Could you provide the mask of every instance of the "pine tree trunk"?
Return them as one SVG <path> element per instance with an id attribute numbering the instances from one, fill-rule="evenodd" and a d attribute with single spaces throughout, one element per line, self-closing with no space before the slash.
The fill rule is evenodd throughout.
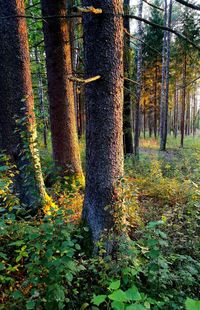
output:
<path id="1" fill-rule="evenodd" d="M 26 20 L 23 18 L 4 18 L 0 20 L 0 87 L 0 121 L 1 149 L 5 151 L 10 157 L 12 162 L 16 165 L 19 173 L 15 178 L 15 188 L 22 204 L 33 212 L 45 202 L 46 194 L 41 169 L 39 156 L 36 144 L 37 135 L 36 134 L 36 127 L 34 111 L 34 102 L 31 78 L 29 52 Z M 0 11 L 1 17 L 20 15 L 25 15 L 24 5 L 24 1 L 20 0 L 0 0 Z"/>
<path id="2" fill-rule="evenodd" d="M 123 121 L 124 143 L 124 150 L 125 154 L 132 154 L 133 152 L 133 134 L 132 123 L 131 94 L 131 90 L 130 83 L 128 80 L 124 80 L 124 102 L 123 117 Z M 124 75 L 129 78 L 130 78 L 130 41 L 129 37 L 125 34 L 124 38 L 125 42 L 124 47 Z M 130 22 L 129 18 L 125 17 L 124 18 L 124 27 L 130 34 Z M 128 14 L 129 12 L 130 0 L 124 0 L 124 12 Z"/>
<path id="3" fill-rule="evenodd" d="M 157 58 L 156 60 L 155 75 L 154 90 L 154 97 L 155 95 L 154 104 L 154 136 L 156 140 L 157 137 L 157 78 L 158 74 L 157 70 L 158 72 L 157 63 Z"/>
<path id="4" fill-rule="evenodd" d="M 53 156 L 56 166 L 60 168 L 62 174 L 74 174 L 82 179 L 82 170 L 81 165 L 77 131 L 75 110 L 73 84 L 68 78 L 72 73 L 71 47 L 70 43 L 69 28 L 68 21 L 63 18 L 50 18 L 45 20 L 45 16 L 61 16 L 66 15 L 66 1 L 64 0 L 51 1 L 45 0 L 40 1 L 42 5 L 43 25 L 46 57 L 48 84 L 48 91 L 50 107 L 50 113 L 51 131 L 53 152 Z"/>
<path id="5" fill-rule="evenodd" d="M 160 117 L 160 150 L 165 152 L 166 148 L 167 137 L 168 129 L 167 131 L 168 125 L 168 111 L 169 89 L 169 76 L 170 54 L 170 32 L 165 31 L 164 35 L 163 50 L 163 56 L 162 81 L 162 86 Z M 170 0 L 168 15 L 167 12 L 167 1 L 165 0 L 165 23 L 169 28 L 171 25 L 172 3 L 172 0 Z"/>
<path id="6" fill-rule="evenodd" d="M 122 104 L 123 94 L 123 18 L 113 16 L 123 11 L 123 5 L 121 0 L 111 0 L 103 1 L 93 0 L 93 6 L 100 9 L 110 14 L 84 14 L 83 20 L 84 40 L 85 71 L 86 77 L 90 77 L 100 75 L 101 79 L 87 85 L 85 91 L 86 113 L 86 189 L 83 213 L 83 218 L 87 223 L 91 230 L 93 241 L 97 241 L 105 230 L 109 232 L 115 224 L 114 214 L 112 208 L 117 198 L 115 190 L 118 179 L 123 175 L 123 135 L 122 131 L 123 119 L 123 108 Z M 91 5 L 91 1 L 85 0 L 82 2 L 86 6 Z"/>
<path id="7" fill-rule="evenodd" d="M 140 41 L 139 40 L 137 51 L 137 84 L 136 95 L 135 114 L 135 120 L 134 139 L 134 154 L 136 158 L 139 158 L 139 145 L 140 125 L 140 104 L 141 90 L 141 86 L 142 66 L 142 45 Z M 143 0 L 139 0 L 138 5 L 138 16 L 141 17 L 142 17 Z M 138 21 L 138 38 L 141 39 L 142 37 L 142 25 L 141 21 Z"/>
<path id="8" fill-rule="evenodd" d="M 186 92 L 186 69 L 187 65 L 186 52 L 184 53 L 183 70 L 183 82 L 182 99 L 181 116 L 181 147 L 183 147 L 184 141 L 184 137 L 185 121 L 185 108 Z"/>

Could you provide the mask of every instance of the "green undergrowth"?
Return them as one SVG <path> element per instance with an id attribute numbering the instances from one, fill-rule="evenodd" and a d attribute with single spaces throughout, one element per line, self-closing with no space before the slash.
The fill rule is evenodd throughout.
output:
<path id="1" fill-rule="evenodd" d="M 6 158 L 2 158 L 4 165 L 0 172 L 1 198 L 0 202 L 3 210 L 0 222 L 0 309 L 30 309 L 43 310 L 66 309 L 95 310 L 99 309 L 130 310 L 160 309 L 167 310 L 180 309 L 195 310 L 199 309 L 200 289 L 199 275 L 200 271 L 200 206 L 199 202 L 200 192 L 200 154 L 197 150 L 177 149 L 166 154 L 162 153 L 141 153 L 139 162 L 134 162 L 132 157 L 127 158 L 125 163 L 126 177 L 122 180 L 119 193 L 125 208 L 128 231 L 128 235 L 119 237 L 113 255 L 107 255 L 102 242 L 98 243 L 99 255 L 90 255 L 84 238 L 88 233 L 88 228 L 78 224 L 80 217 L 83 195 L 75 184 L 66 180 L 67 185 L 55 183 L 50 190 L 58 199 L 58 210 L 49 212 L 42 218 L 33 218 L 25 221 L 15 212 L 11 212 L 15 204 L 19 203 L 13 195 L 11 179 L 13 170 Z"/>

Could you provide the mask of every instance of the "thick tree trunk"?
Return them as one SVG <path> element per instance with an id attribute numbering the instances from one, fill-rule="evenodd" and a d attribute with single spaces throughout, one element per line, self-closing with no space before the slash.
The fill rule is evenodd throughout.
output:
<path id="1" fill-rule="evenodd" d="M 53 155 L 55 163 L 61 170 L 61 174 L 74 174 L 82 178 L 82 170 L 81 165 L 77 131 L 74 101 L 73 82 L 69 80 L 68 76 L 72 74 L 71 47 L 70 43 L 69 28 L 67 20 L 63 18 L 52 18 L 45 20 L 45 16 L 61 16 L 66 15 L 66 1 L 64 0 L 51 1 L 45 0 L 40 1 L 42 5 L 43 25 L 46 57 L 48 84 L 48 89 L 50 108 L 51 133 L 52 139 Z"/>
<path id="2" fill-rule="evenodd" d="M 187 65 L 186 52 L 184 53 L 183 68 L 183 82 L 182 99 L 181 116 L 181 147 L 183 147 L 184 141 L 184 137 L 185 121 L 185 108 L 186 92 L 186 69 Z"/>
<path id="3" fill-rule="evenodd" d="M 141 90 L 141 86 L 142 66 L 142 45 L 140 41 L 139 40 L 137 51 L 137 84 L 136 95 L 135 114 L 135 120 L 134 139 L 134 154 L 136 158 L 139 158 L 139 145 L 140 125 L 140 106 Z M 141 17 L 142 17 L 143 0 L 139 0 L 138 5 L 138 16 Z M 141 39 L 142 37 L 142 25 L 141 21 L 138 21 L 138 38 Z"/>
<path id="4" fill-rule="evenodd" d="M 123 5 L 121 0 L 112 0 L 102 1 L 94 0 L 92 4 L 95 8 L 100 8 L 110 14 L 99 14 L 97 15 L 89 13 L 85 14 L 83 19 L 84 41 L 85 71 L 86 77 L 90 77 L 100 75 L 101 79 L 87 85 L 85 91 L 86 113 L 86 189 L 83 213 L 83 218 L 88 224 L 91 230 L 93 241 L 97 241 L 103 233 L 113 228 L 115 224 L 115 219 L 113 211 L 114 205 L 117 199 L 116 188 L 118 179 L 123 175 L 123 135 L 122 130 L 123 120 L 122 121 L 123 108 L 123 18 L 114 16 L 123 11 Z M 82 2 L 86 6 L 91 5 L 91 1 L 85 0 Z"/>
<path id="5" fill-rule="evenodd" d="M 46 194 L 41 169 L 39 155 L 36 146 L 36 128 L 34 110 L 34 102 L 31 78 L 29 53 L 27 31 L 26 22 L 24 18 L 12 18 L 4 18 L 0 19 L 0 94 L 0 122 L 1 148 L 10 156 L 11 160 L 16 166 L 19 172 L 15 179 L 15 187 L 20 199 L 22 205 L 28 208 L 37 209 L 46 200 Z M 0 11 L 1 17 L 20 15 L 25 15 L 23 0 L 0 0 Z"/>
<path id="6" fill-rule="evenodd" d="M 124 150 L 125 154 L 132 154 L 133 152 L 133 134 L 132 123 L 131 94 L 131 90 L 130 83 L 128 80 L 124 80 L 124 102 L 123 117 L 123 121 L 124 143 Z M 125 42 L 124 47 L 124 75 L 129 78 L 130 78 L 130 37 L 125 34 L 124 38 Z M 124 27 L 129 33 L 130 31 L 130 22 L 129 18 L 125 17 L 124 18 Z M 124 12 L 128 14 L 129 12 L 130 0 L 124 0 Z"/>

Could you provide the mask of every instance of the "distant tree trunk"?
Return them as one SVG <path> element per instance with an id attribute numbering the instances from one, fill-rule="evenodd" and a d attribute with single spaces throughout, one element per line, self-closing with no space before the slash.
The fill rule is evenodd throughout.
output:
<path id="1" fill-rule="evenodd" d="M 146 136 L 146 100 L 144 100 L 144 106 L 143 121 L 143 130 L 144 140 Z"/>
<path id="2" fill-rule="evenodd" d="M 154 136 L 156 140 L 157 137 L 157 78 L 158 74 L 157 70 L 158 72 L 157 63 L 157 58 L 156 60 L 155 75 L 154 90 L 154 97 L 155 95 L 154 104 Z"/>
<path id="3" fill-rule="evenodd" d="M 152 135 L 152 112 L 150 108 L 149 107 L 148 118 L 149 132 L 149 136 L 151 139 Z"/>
<path id="4" fill-rule="evenodd" d="M 40 104 L 40 108 L 43 121 L 43 135 L 44 145 L 46 149 L 47 147 L 47 134 L 48 132 L 46 119 L 45 114 L 44 96 L 43 90 L 43 86 L 42 75 L 40 69 L 40 59 L 38 54 L 38 50 L 36 46 L 34 51 L 35 53 L 35 59 L 37 66 L 37 70 L 38 88 L 38 95 Z"/>
<path id="5" fill-rule="evenodd" d="M 34 110 L 34 102 L 31 78 L 29 52 L 27 30 L 25 18 L 12 18 L 0 18 L 0 97 L 0 147 L 9 155 L 11 160 L 16 166 L 19 173 L 15 178 L 15 189 L 20 199 L 22 205 L 29 209 L 34 213 L 40 205 L 46 201 L 46 194 L 42 175 L 38 151 L 36 147 L 36 141 L 37 137 Z M 24 5 L 24 1 L 20 0 L 0 0 L 0 11 L 1 17 L 20 15 L 25 15 Z"/>
<path id="6" fill-rule="evenodd" d="M 173 126 L 174 124 L 173 128 L 174 126 L 174 137 L 177 138 L 178 128 L 178 91 L 176 83 L 175 85 L 174 100 L 174 119 L 173 124 L 174 122 Z"/>
<path id="7" fill-rule="evenodd" d="M 186 118 L 186 122 L 185 131 L 185 135 L 190 135 L 190 93 L 188 89 L 187 94 L 187 103 Z"/>
<path id="8" fill-rule="evenodd" d="M 142 66 L 142 44 L 139 40 L 137 51 L 137 84 L 136 95 L 135 114 L 135 120 L 134 139 L 134 154 L 136 158 L 139 158 L 139 145 L 140 125 L 140 106 L 141 90 L 141 86 Z M 142 17 L 143 0 L 138 0 L 138 16 L 141 17 Z M 142 38 L 142 25 L 141 21 L 138 21 L 138 38 Z"/>
<path id="9" fill-rule="evenodd" d="M 124 143 L 124 150 L 125 154 L 132 154 L 133 152 L 133 136 L 132 121 L 131 100 L 131 90 L 130 83 L 128 80 L 124 80 L 124 100 L 123 121 Z M 124 75 L 129 78 L 130 78 L 130 37 L 125 34 L 124 38 L 125 42 L 124 47 Z M 125 17 L 124 18 L 124 27 L 129 33 L 130 31 L 130 22 L 129 18 Z M 124 0 L 124 12 L 128 14 L 129 12 L 130 0 Z"/>
<path id="10" fill-rule="evenodd" d="M 160 123 L 160 150 L 165 152 L 166 148 L 167 137 L 168 129 L 167 131 L 168 125 L 168 111 L 169 89 L 169 76 L 170 54 L 170 32 L 165 31 L 164 35 L 163 50 L 163 58 L 162 79 L 162 89 L 161 102 Z M 165 25 L 167 24 L 168 27 L 172 26 L 171 25 L 172 4 L 172 0 L 170 0 L 169 5 L 169 10 L 167 15 L 167 1 L 165 0 Z"/>
<path id="11" fill-rule="evenodd" d="M 183 84 L 182 95 L 182 99 L 181 116 L 181 147 L 183 147 L 184 141 L 184 137 L 185 121 L 185 108 L 186 92 L 186 75 L 187 61 L 186 52 L 184 52 L 183 69 L 182 77 L 183 79 Z"/>
<path id="12" fill-rule="evenodd" d="M 67 20 L 63 18 L 53 18 L 45 20 L 45 16 L 61 16 L 66 15 L 66 1 L 64 0 L 51 1 L 45 0 L 41 0 L 42 8 L 43 24 L 47 68 L 48 85 L 48 89 L 50 108 L 51 133 L 52 139 L 53 155 L 56 166 L 60 168 L 62 174 L 74 174 L 82 178 L 82 170 L 81 165 L 77 131 L 75 110 L 73 86 L 73 82 L 68 79 L 68 76 L 72 74 L 71 47 L 70 43 L 69 28 Z"/>
<path id="13" fill-rule="evenodd" d="M 100 75 L 101 79 L 86 85 L 85 93 L 86 111 L 86 189 L 83 213 L 83 218 L 89 226 L 91 230 L 93 241 L 97 241 L 104 232 L 113 228 L 115 223 L 115 217 L 112 209 L 117 199 L 117 195 L 115 191 L 117 180 L 123 175 L 123 133 L 122 129 L 123 123 L 123 108 L 122 104 L 123 92 L 123 18 L 113 16 L 123 11 L 123 5 L 121 0 L 112 0 L 102 1 L 94 0 L 92 3 L 94 7 L 100 8 L 105 12 L 109 11 L 110 14 L 84 14 L 83 20 L 85 68 L 86 77 L 90 77 Z M 86 6 L 91 5 L 91 1 L 85 0 L 82 2 Z"/>
<path id="14" fill-rule="evenodd" d="M 194 92 L 193 103 L 193 138 L 195 136 L 196 132 L 196 97 Z"/>

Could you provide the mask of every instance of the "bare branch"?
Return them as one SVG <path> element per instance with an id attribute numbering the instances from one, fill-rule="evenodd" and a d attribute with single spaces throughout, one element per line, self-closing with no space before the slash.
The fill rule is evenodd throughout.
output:
<path id="1" fill-rule="evenodd" d="M 72 76 L 68 77 L 69 80 L 80 83 L 85 84 L 93 82 L 101 78 L 102 77 L 98 75 L 87 79 L 84 79 Z"/>
<path id="2" fill-rule="evenodd" d="M 162 56 L 162 54 L 156 49 L 152 47 L 142 40 L 130 34 L 127 30 L 127 29 L 124 28 L 124 31 L 128 36 L 141 42 L 145 45 L 149 47 L 149 48 Z"/>
<path id="3" fill-rule="evenodd" d="M 126 80 L 134 84 L 140 85 L 138 82 L 133 80 L 126 77 L 124 77 L 124 80 Z"/>
<path id="4" fill-rule="evenodd" d="M 182 85 L 178 87 L 178 90 L 181 89 L 185 88 L 194 83 L 198 80 L 200 79 L 200 76 L 198 76 L 198 77 L 191 81 L 185 85 Z"/>
<path id="5" fill-rule="evenodd" d="M 130 15 L 131 14 L 127 15 L 122 15 L 124 16 L 138 20 L 139 20 L 147 24 L 156 28 L 159 28 L 163 30 L 169 31 L 169 32 L 173 33 L 182 39 L 183 39 L 189 43 L 197 49 L 200 50 L 200 47 L 197 45 L 187 37 L 181 33 L 169 27 L 154 23 L 146 19 L 142 18 L 139 17 L 135 15 Z"/>
<path id="6" fill-rule="evenodd" d="M 26 7 L 25 9 L 28 10 L 28 9 L 32 9 L 34 7 L 39 5 L 41 3 L 39 2 L 36 3 Z"/>
<path id="7" fill-rule="evenodd" d="M 144 2 L 150 6 L 157 9 L 161 11 L 163 11 L 165 10 L 155 5 L 150 3 L 146 0 L 143 0 L 143 2 Z"/>
<path id="8" fill-rule="evenodd" d="M 180 0 L 175 0 L 176 2 L 180 2 L 179 3 L 191 8 L 195 10 L 200 10 L 200 6 L 198 5 L 197 5 L 190 3 L 186 2 L 188 1 Z"/>

